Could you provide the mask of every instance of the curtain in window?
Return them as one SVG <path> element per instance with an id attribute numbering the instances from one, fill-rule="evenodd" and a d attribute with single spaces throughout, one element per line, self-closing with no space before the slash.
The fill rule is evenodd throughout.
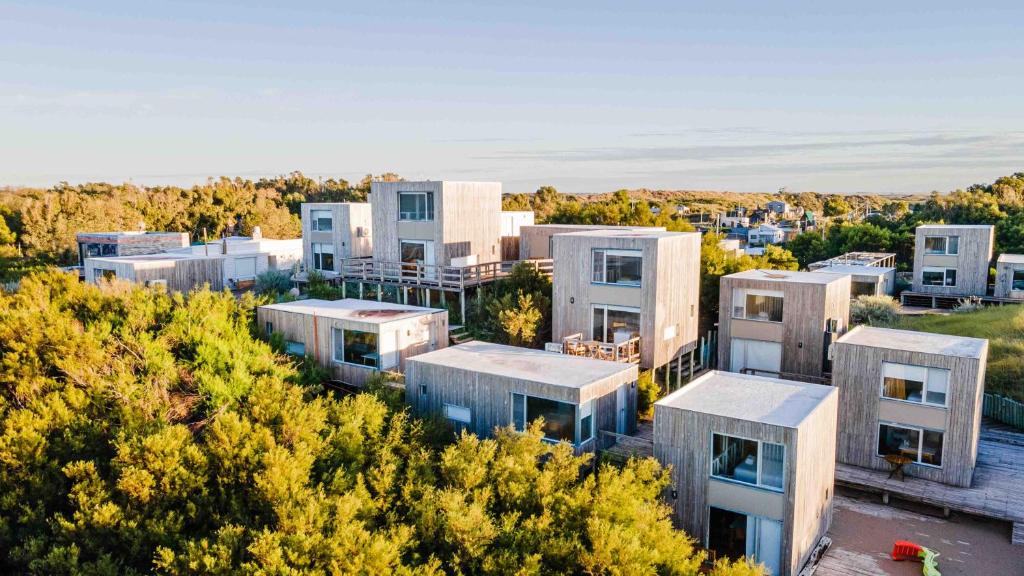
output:
<path id="1" fill-rule="evenodd" d="M 783 489 L 784 473 L 784 446 L 780 444 L 768 443 L 762 443 L 761 450 L 762 467 L 761 478 L 761 485 L 779 489 Z"/>

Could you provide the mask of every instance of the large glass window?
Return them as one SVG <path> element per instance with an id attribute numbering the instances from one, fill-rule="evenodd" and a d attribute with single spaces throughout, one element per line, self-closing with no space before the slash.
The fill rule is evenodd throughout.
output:
<path id="1" fill-rule="evenodd" d="M 956 269 L 948 268 L 926 267 L 922 269 L 922 284 L 928 286 L 956 286 Z"/>
<path id="2" fill-rule="evenodd" d="M 1011 289 L 1015 291 L 1024 291 L 1024 270 L 1013 270 L 1012 277 Z"/>
<path id="3" fill-rule="evenodd" d="M 322 243 L 312 243 L 311 247 L 313 254 L 313 265 L 314 269 L 324 271 L 334 271 L 334 250 L 332 244 Z"/>
<path id="4" fill-rule="evenodd" d="M 938 368 L 929 368 L 925 367 L 885 362 L 883 368 L 882 397 L 911 402 L 945 406 L 949 382 L 949 370 Z"/>
<path id="5" fill-rule="evenodd" d="M 958 255 L 959 236 L 930 236 L 925 238 L 925 253 L 931 255 Z"/>
<path id="6" fill-rule="evenodd" d="M 333 358 L 335 362 L 341 362 L 376 368 L 379 364 L 380 360 L 378 348 L 378 335 L 374 333 L 348 329 L 332 328 L 333 342 Z"/>
<path id="7" fill-rule="evenodd" d="M 105 280 L 113 280 L 116 276 L 116 272 L 111 269 L 93 268 L 93 277 L 94 281 Z"/>
<path id="8" fill-rule="evenodd" d="M 638 250 L 593 250 L 592 255 L 593 267 L 592 282 L 636 286 L 641 286 L 642 262 L 642 253 Z"/>
<path id="9" fill-rule="evenodd" d="M 285 353 L 289 355 L 300 356 L 300 357 L 305 355 L 305 348 L 304 343 L 295 341 L 285 340 Z"/>
<path id="10" fill-rule="evenodd" d="M 939 431 L 928 430 L 885 423 L 879 423 L 878 456 L 896 455 L 908 458 L 915 463 L 942 467 L 942 455 L 943 433 Z"/>
<path id="11" fill-rule="evenodd" d="M 597 341 L 608 343 L 619 344 L 632 338 L 639 337 L 640 333 L 640 313 L 638 309 L 621 307 L 605 306 L 593 306 L 592 338 Z"/>
<path id="12" fill-rule="evenodd" d="M 571 443 L 575 443 L 577 411 L 575 405 L 567 403 L 513 393 L 513 411 L 512 420 L 518 430 L 524 430 L 527 425 L 540 417 L 544 420 L 542 428 L 544 438 L 550 441 L 565 441 Z M 524 412 L 516 414 L 517 409 Z"/>
<path id="13" fill-rule="evenodd" d="M 84 259 L 94 257 L 115 256 L 117 252 L 116 244 L 111 243 L 79 243 L 80 255 L 80 265 L 84 265 Z"/>
<path id="14" fill-rule="evenodd" d="M 739 288 L 734 290 L 733 297 L 733 318 L 772 322 L 783 322 L 784 300 L 783 293 L 779 291 L 756 290 Z"/>
<path id="15" fill-rule="evenodd" d="M 784 446 L 777 444 L 757 441 L 715 433 L 713 435 L 711 476 L 778 490 L 783 489 L 784 461 Z"/>
<path id="16" fill-rule="evenodd" d="M 311 210 L 310 214 L 311 220 L 311 230 L 323 232 L 327 231 L 332 231 L 333 227 L 333 220 L 331 212 L 328 210 Z"/>
<path id="17" fill-rule="evenodd" d="M 433 192 L 399 192 L 399 221 L 430 221 L 434 219 Z"/>
<path id="18" fill-rule="evenodd" d="M 873 282 L 856 281 L 851 283 L 851 297 L 856 298 L 862 295 L 866 295 L 871 296 L 875 295 L 876 286 Z"/>

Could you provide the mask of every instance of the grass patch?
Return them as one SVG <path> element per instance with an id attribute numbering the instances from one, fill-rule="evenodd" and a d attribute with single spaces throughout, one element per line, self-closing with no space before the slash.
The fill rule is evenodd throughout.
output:
<path id="1" fill-rule="evenodd" d="M 899 328 L 936 333 L 989 339 L 989 355 L 986 373 L 986 392 L 1004 395 L 1024 402 L 1024 306 L 1018 305 L 988 307 L 979 311 L 941 315 L 903 316 Z"/>

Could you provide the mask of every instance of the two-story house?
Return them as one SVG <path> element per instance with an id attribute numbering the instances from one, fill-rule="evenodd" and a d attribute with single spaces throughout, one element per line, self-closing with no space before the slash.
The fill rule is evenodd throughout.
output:
<path id="1" fill-rule="evenodd" d="M 662 464 L 672 466 L 672 482 L 667 498 L 678 524 L 716 557 L 747 558 L 764 565 L 772 576 L 798 575 L 831 525 L 835 461 L 838 394 L 833 387 L 748 375 L 711 371 L 655 403 L 653 453 Z"/>
<path id="2" fill-rule="evenodd" d="M 303 259 L 305 272 L 316 271 L 328 278 L 335 278 L 340 271 L 340 262 L 350 258 L 364 258 L 372 255 L 372 222 L 371 207 L 369 203 L 338 202 L 340 203 L 305 203 L 301 205 Z"/>
<path id="3" fill-rule="evenodd" d="M 958 298 L 969 296 L 986 296 L 988 288 L 989 266 L 993 255 L 994 227 L 990 225 L 919 225 L 916 230 L 912 290 L 902 295 L 905 304 L 930 303 L 935 306 L 942 304 L 948 307 L 954 306 Z M 926 301 L 920 302 L 921 296 Z"/>

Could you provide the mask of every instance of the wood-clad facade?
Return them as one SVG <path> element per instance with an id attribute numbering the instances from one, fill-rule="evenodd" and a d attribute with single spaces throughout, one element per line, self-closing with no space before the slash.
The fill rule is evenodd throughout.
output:
<path id="1" fill-rule="evenodd" d="M 769 378 L 712 371 L 655 403 L 653 442 L 654 455 L 663 465 L 672 467 L 672 485 L 666 496 L 678 525 L 719 556 L 730 555 L 718 547 L 712 513 L 722 510 L 747 517 L 746 536 L 751 539 L 762 522 L 777 527 L 772 538 L 764 538 L 756 546 L 748 540 L 746 553 L 769 565 L 777 575 L 798 574 L 831 524 L 835 460 L 838 395 L 831 387 Z M 719 452 L 716 436 L 742 440 L 747 446 L 757 442 L 757 450 L 738 459 L 749 474 L 728 476 L 728 457 Z M 768 447 L 781 448 L 782 462 L 775 461 L 775 474 L 769 474 Z M 778 548 L 756 550 L 757 546 L 770 546 L 769 541 Z"/>
<path id="2" fill-rule="evenodd" d="M 665 231 L 665 227 L 632 227 L 601 225 L 541 224 L 537 225 L 522 225 L 519 230 L 519 250 L 518 259 L 522 260 L 533 259 L 551 259 L 553 254 L 552 247 L 552 237 L 557 234 L 571 233 L 585 231 L 608 230 L 627 230 L 655 232 L 660 231 Z"/>
<path id="3" fill-rule="evenodd" d="M 600 430 L 628 434 L 635 432 L 638 370 L 635 365 L 585 358 L 538 350 L 475 341 L 411 358 L 407 363 L 405 373 L 407 402 L 417 414 L 447 416 L 458 426 L 483 437 L 490 437 L 495 427 L 520 426 L 534 419 L 531 415 L 516 420 L 516 396 L 558 402 L 572 407 L 572 421 L 565 430 L 578 452 L 593 451 Z M 453 420 L 453 411 L 464 416 Z"/>
<path id="4" fill-rule="evenodd" d="M 394 262 L 403 261 L 402 242 L 426 243 L 424 263 L 428 265 L 453 266 L 498 262 L 501 258 L 501 184 L 497 182 L 422 181 L 418 182 L 372 182 L 371 189 L 372 225 L 374 238 L 372 254 L 375 260 Z M 400 196 L 407 193 L 423 195 L 412 204 L 415 208 L 410 211 L 400 210 Z"/>
<path id="5" fill-rule="evenodd" d="M 1024 255 L 1016 254 L 1002 254 L 998 258 L 996 266 L 996 279 L 994 296 L 998 298 L 1024 299 Z"/>
<path id="6" fill-rule="evenodd" d="M 149 286 L 164 285 L 171 292 L 188 292 L 207 284 L 211 290 L 217 291 L 225 289 L 224 276 L 224 258 L 220 256 L 202 257 L 174 254 L 153 254 L 147 255 L 104 258 L 86 258 L 84 268 L 84 281 L 96 283 L 103 279 L 116 278 Z"/>
<path id="7" fill-rule="evenodd" d="M 447 346 L 448 322 L 447 311 L 396 304 L 357 300 L 326 301 L 310 299 L 287 303 L 262 306 L 257 309 L 257 323 L 267 334 L 278 333 L 291 345 L 299 344 L 301 353 L 312 357 L 323 367 L 330 370 L 333 380 L 354 386 L 362 386 L 372 374 L 380 370 L 403 372 L 410 357 Z M 354 331 L 377 335 L 376 365 L 362 365 L 336 357 L 338 331 Z"/>
<path id="8" fill-rule="evenodd" d="M 923 225 L 916 228 L 912 289 L 916 293 L 950 296 L 986 296 L 988 287 L 989 265 L 992 259 L 994 242 L 994 227 L 990 225 Z"/>
<path id="9" fill-rule="evenodd" d="M 189 234 L 184 232 L 144 232 L 125 231 L 121 232 L 90 232 L 76 234 L 76 241 L 79 253 L 79 266 L 85 266 L 85 258 L 145 255 L 163 252 L 168 250 L 184 248 L 189 245 Z"/>
<path id="10" fill-rule="evenodd" d="M 903 467 L 907 474 L 965 488 L 971 485 L 975 466 L 982 413 L 985 369 L 988 351 L 988 340 L 860 326 L 837 341 L 833 349 L 833 383 L 840 393 L 840 426 L 837 456 L 839 462 L 879 470 L 890 470 L 891 464 L 883 457 L 882 425 L 914 431 L 914 440 L 906 441 L 906 455 L 914 460 Z M 907 376 L 895 378 L 905 366 L 926 374 L 923 391 L 914 392 L 914 378 Z M 920 443 L 926 431 L 928 440 L 941 435 L 940 447 Z"/>
<path id="11" fill-rule="evenodd" d="M 849 275 L 820 272 L 800 272 L 769 270 L 751 270 L 722 277 L 720 281 L 718 368 L 737 372 L 746 369 L 765 374 L 784 374 L 788 377 L 804 376 L 813 379 L 824 378 L 830 370 L 827 355 L 828 345 L 846 330 L 849 322 L 850 293 L 851 279 Z M 761 317 L 751 313 L 750 296 L 757 298 L 781 298 L 781 304 Z M 740 358 L 739 352 L 743 346 L 747 346 L 744 358 Z M 781 317 L 770 315 L 777 312 L 781 306 Z M 755 345 L 759 348 L 756 353 L 751 351 Z"/>
<path id="12" fill-rule="evenodd" d="M 347 258 L 360 258 L 372 256 L 372 211 L 369 203 L 303 203 L 301 207 L 303 256 L 305 270 L 318 270 L 327 273 L 340 271 L 340 260 Z M 323 246 L 330 246 L 333 251 L 330 266 L 323 266 L 315 257 L 315 253 L 321 251 Z M 329 224 L 320 216 L 329 216 Z M 312 250 L 316 244 L 317 251 Z M 319 217 L 314 219 L 314 213 Z"/>
<path id="13" fill-rule="evenodd" d="M 700 234 L 694 233 L 624 230 L 601 230 L 554 235 L 552 242 L 554 253 L 552 334 L 555 342 L 581 332 L 585 338 L 612 343 L 604 329 L 611 331 L 611 317 L 615 314 L 640 315 L 635 330 L 640 338 L 640 363 L 642 368 L 658 368 L 696 347 L 699 294 Z M 640 258 L 638 277 L 629 284 L 596 281 L 595 269 L 601 254 L 634 254 Z M 603 310 L 610 311 L 598 329 L 596 317 Z"/>

